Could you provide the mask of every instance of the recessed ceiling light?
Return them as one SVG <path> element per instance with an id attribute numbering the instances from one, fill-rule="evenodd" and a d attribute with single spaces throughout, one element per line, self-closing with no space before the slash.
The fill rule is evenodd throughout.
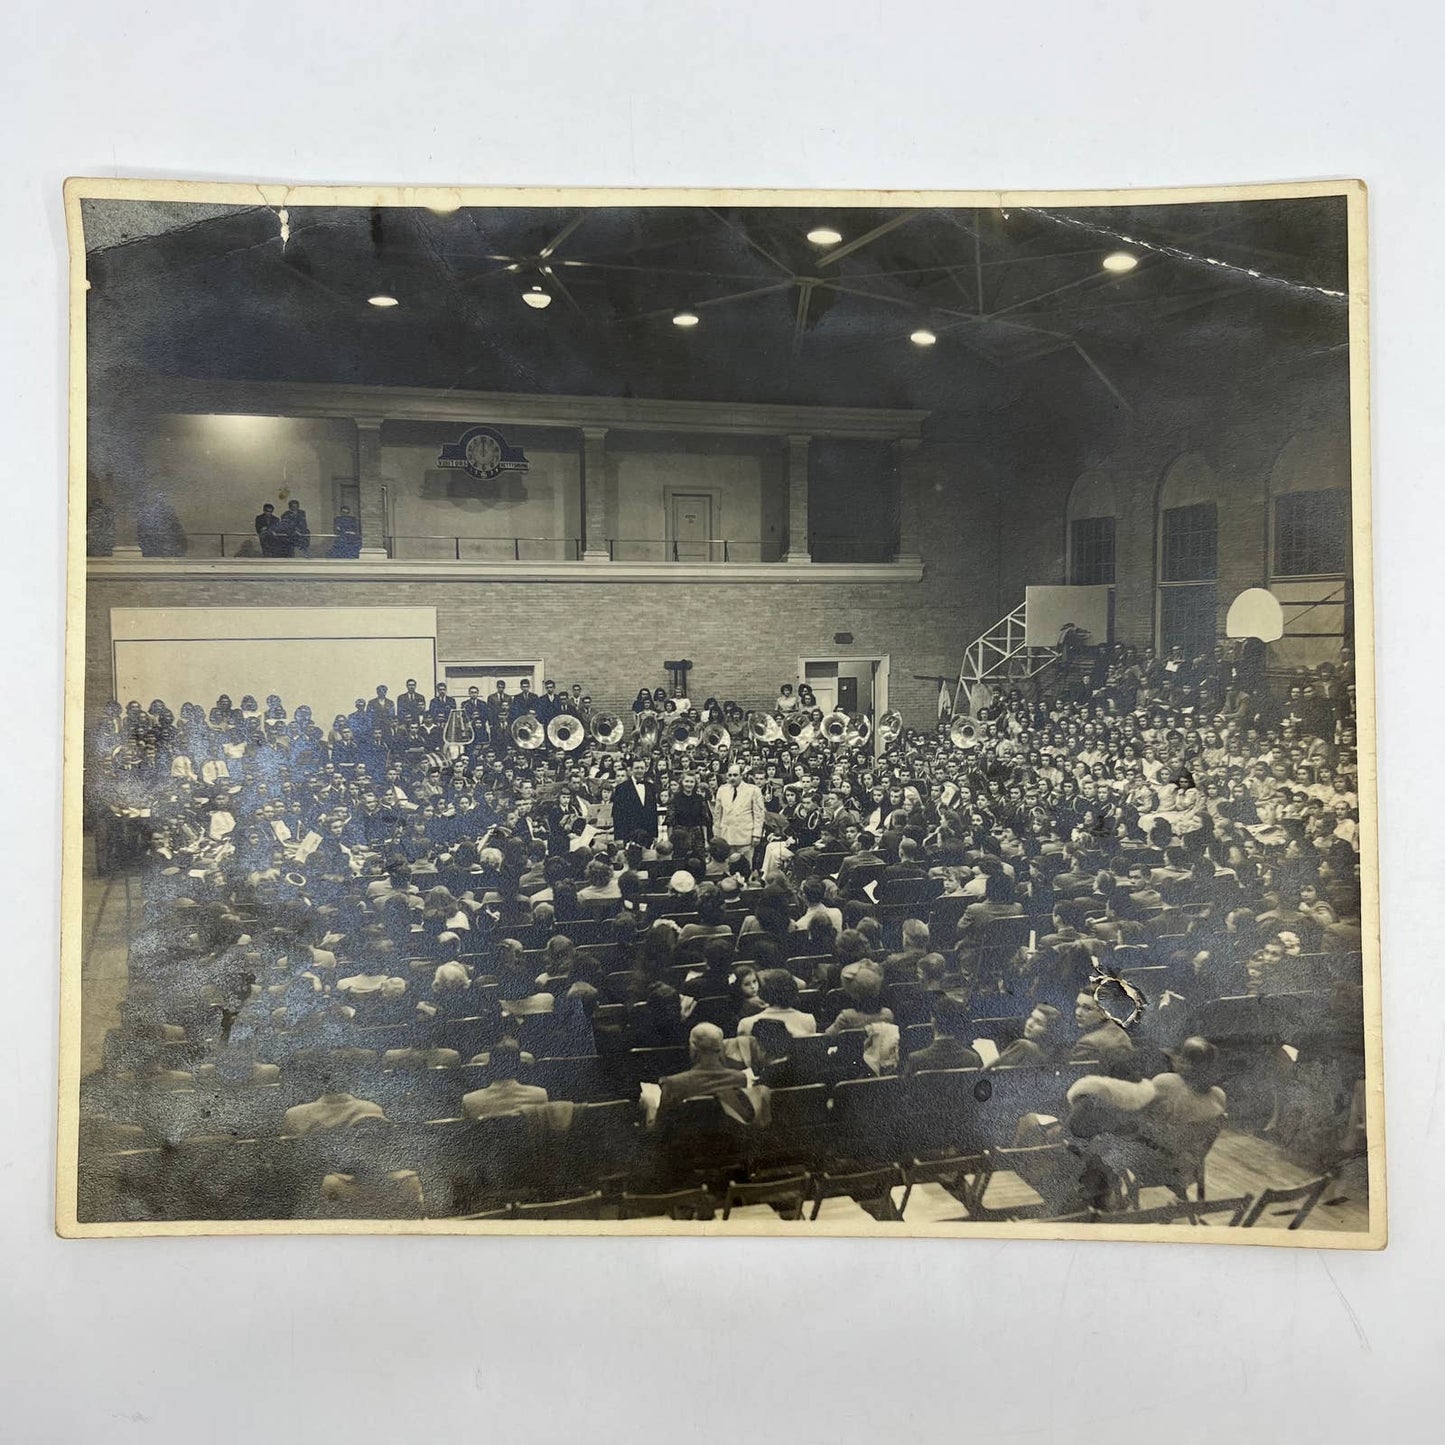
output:
<path id="1" fill-rule="evenodd" d="M 539 286 L 534 286 L 522 293 L 522 298 L 526 304 L 535 309 L 544 309 L 551 304 L 552 296 Z"/>
<path id="2" fill-rule="evenodd" d="M 399 303 L 396 297 L 385 294 L 377 294 L 368 298 L 369 304 L 375 307 L 382 308 L 396 307 Z"/>
<path id="3" fill-rule="evenodd" d="M 436 204 L 429 204 L 426 208 L 435 214 L 442 215 L 451 214 L 461 209 L 460 199 Z"/>
<path id="4" fill-rule="evenodd" d="M 1104 269 L 1111 272 L 1120 273 L 1128 272 L 1136 267 L 1139 259 L 1131 253 L 1121 251 L 1109 254 L 1103 260 L 1102 265 Z"/>
<path id="5" fill-rule="evenodd" d="M 821 226 L 812 229 L 807 233 L 806 238 L 811 243 L 821 246 L 831 246 L 840 243 L 843 238 L 839 231 L 831 227 Z"/>
<path id="6" fill-rule="evenodd" d="M 937 340 L 936 334 L 926 329 L 919 329 L 910 334 L 910 340 L 916 345 L 925 347 L 934 345 Z"/>
<path id="7" fill-rule="evenodd" d="M 680 311 L 673 316 L 672 321 L 675 326 L 689 328 L 698 325 L 700 318 L 695 312 L 687 311 Z"/>

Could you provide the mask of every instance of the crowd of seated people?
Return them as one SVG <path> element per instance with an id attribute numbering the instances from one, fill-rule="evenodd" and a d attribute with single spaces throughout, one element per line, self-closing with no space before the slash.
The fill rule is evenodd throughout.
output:
<path id="1" fill-rule="evenodd" d="M 590 713 L 584 688 L 454 698 L 381 688 L 327 728 L 281 700 L 112 706 L 91 732 L 86 784 L 98 866 L 136 868 L 144 898 L 130 942 L 128 995 L 82 1096 L 82 1218 L 192 1218 L 480 1214 L 576 1194 L 595 1210 L 617 1197 L 790 1178 L 864 1177 L 947 1157 L 1012 1160 L 1048 1211 L 1121 1208 L 1150 1177 L 1187 1189 L 1225 1118 L 1324 1169 L 1357 1147 L 1363 1066 L 1358 808 L 1350 663 L 1247 691 L 1229 658 L 1157 658 L 1120 649 L 1084 690 L 1006 694 L 977 716 L 977 745 L 956 747 L 947 730 L 904 733 L 886 746 L 764 743 L 739 724 L 726 750 L 669 750 L 644 730 L 570 752 L 517 746 L 509 724 L 522 714 Z M 745 721 L 741 708 L 711 700 L 696 715 Z M 987 1208 L 973 1187 L 958 1191 L 961 1213 Z M 779 714 L 808 707 L 784 690 Z"/>

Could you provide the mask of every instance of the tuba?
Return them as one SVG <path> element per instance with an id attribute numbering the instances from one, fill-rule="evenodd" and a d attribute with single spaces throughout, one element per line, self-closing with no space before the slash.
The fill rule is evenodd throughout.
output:
<path id="1" fill-rule="evenodd" d="M 563 752 L 572 752 L 581 746 L 586 737 L 586 730 L 581 720 L 570 713 L 560 713 L 551 719 L 546 728 L 547 741 L 555 748 Z"/>
<path id="2" fill-rule="evenodd" d="M 604 747 L 614 747 L 621 743 L 625 730 L 622 720 L 614 713 L 596 713 L 591 719 L 590 730 L 593 740 Z"/>
<path id="3" fill-rule="evenodd" d="M 826 716 L 820 726 L 819 733 L 824 741 L 835 746 L 843 743 L 852 722 L 846 714 L 835 711 Z"/>
<path id="4" fill-rule="evenodd" d="M 806 750 L 815 739 L 816 731 L 811 719 L 803 715 L 795 713 L 789 717 L 783 725 L 783 733 L 786 740 L 800 751 Z"/>
<path id="5" fill-rule="evenodd" d="M 901 714 L 896 711 L 887 711 L 878 719 L 877 734 L 880 743 L 886 747 L 901 736 L 903 729 L 903 720 Z"/>
<path id="6" fill-rule="evenodd" d="M 776 743 L 784 739 L 784 730 L 774 715 L 768 713 L 756 712 L 749 716 L 747 725 L 750 736 L 755 742 L 766 745 Z"/>
<path id="7" fill-rule="evenodd" d="M 509 729 L 512 740 L 518 748 L 530 751 L 542 747 L 546 736 L 543 724 L 532 714 L 526 713 L 517 717 L 511 724 Z"/>
<path id="8" fill-rule="evenodd" d="M 963 750 L 975 748 L 980 740 L 980 730 L 978 724 L 971 719 L 963 717 L 956 717 L 949 726 L 949 737 L 955 747 Z"/>
<path id="9" fill-rule="evenodd" d="M 686 752 L 698 746 L 700 739 L 700 733 L 696 726 L 684 718 L 671 720 L 664 730 L 664 734 L 673 752 L 678 753 Z"/>
<path id="10" fill-rule="evenodd" d="M 721 723 L 711 722 L 704 726 L 698 738 L 699 745 L 719 756 L 727 754 L 732 746 L 731 734 Z"/>
<path id="11" fill-rule="evenodd" d="M 843 740 L 846 747 L 861 747 L 867 743 L 873 731 L 872 723 L 867 716 L 860 716 L 854 719 L 850 719 L 846 727 Z"/>
<path id="12" fill-rule="evenodd" d="M 646 756 L 652 753 L 658 745 L 661 732 L 661 726 L 657 715 L 650 712 L 639 716 L 635 737 L 635 746 L 638 756 Z"/>

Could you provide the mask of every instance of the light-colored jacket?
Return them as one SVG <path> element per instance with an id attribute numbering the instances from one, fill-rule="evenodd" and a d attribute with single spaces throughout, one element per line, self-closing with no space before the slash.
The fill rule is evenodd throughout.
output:
<path id="1" fill-rule="evenodd" d="M 735 786 L 726 782 L 718 789 L 713 810 L 715 836 L 734 846 L 744 846 L 760 840 L 763 834 L 766 810 L 762 792 L 755 784 L 744 781 Z"/>

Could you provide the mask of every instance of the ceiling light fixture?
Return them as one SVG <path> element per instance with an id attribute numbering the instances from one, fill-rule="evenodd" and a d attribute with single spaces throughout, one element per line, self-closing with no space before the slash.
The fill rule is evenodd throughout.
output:
<path id="1" fill-rule="evenodd" d="M 399 305 L 397 298 L 386 294 L 377 294 L 368 298 L 369 305 L 380 308 L 390 308 Z"/>
<path id="2" fill-rule="evenodd" d="M 936 334 L 926 329 L 918 329 L 911 334 L 909 339 L 916 345 L 926 347 L 934 345 L 937 340 Z"/>
<path id="3" fill-rule="evenodd" d="M 1138 265 L 1138 258 L 1130 253 L 1121 251 L 1109 254 L 1102 261 L 1103 268 L 1107 271 L 1117 273 L 1124 273 L 1130 271 Z"/>
<path id="4" fill-rule="evenodd" d="M 429 204 L 426 208 L 433 213 L 439 215 L 451 214 L 461 209 L 461 200 L 454 200 L 439 204 Z"/>
<path id="5" fill-rule="evenodd" d="M 813 244 L 820 246 L 831 246 L 840 243 L 843 238 L 841 233 L 832 227 L 824 226 L 812 228 L 806 235 L 806 239 Z"/>
<path id="6" fill-rule="evenodd" d="M 683 328 L 690 328 L 699 324 L 700 317 L 694 312 L 688 311 L 680 311 L 671 318 L 674 325 Z"/>
<path id="7" fill-rule="evenodd" d="M 522 299 L 529 306 L 535 309 L 544 309 L 550 305 L 552 300 L 551 295 L 538 286 L 533 285 L 529 290 L 522 293 Z"/>

